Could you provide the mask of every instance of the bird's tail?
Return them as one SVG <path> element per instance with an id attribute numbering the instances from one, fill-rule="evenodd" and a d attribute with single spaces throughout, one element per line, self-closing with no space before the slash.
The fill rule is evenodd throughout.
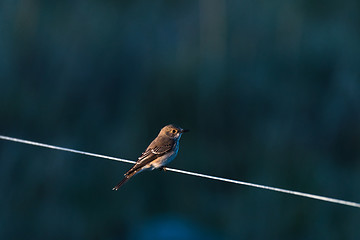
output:
<path id="1" fill-rule="evenodd" d="M 126 176 L 111 190 L 116 190 L 116 191 L 126 182 L 130 179 L 128 176 Z"/>
<path id="2" fill-rule="evenodd" d="M 130 171 L 129 172 L 125 174 L 125 177 L 111 190 L 115 190 L 116 191 L 125 183 L 138 172 L 133 172 L 129 173 Z"/>

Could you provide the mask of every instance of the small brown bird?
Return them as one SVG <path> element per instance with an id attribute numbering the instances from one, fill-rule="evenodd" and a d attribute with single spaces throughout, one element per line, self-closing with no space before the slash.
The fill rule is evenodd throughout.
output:
<path id="1" fill-rule="evenodd" d="M 170 124 L 162 128 L 158 135 L 151 143 L 138 159 L 136 163 L 124 176 L 126 176 L 111 190 L 117 190 L 126 182 L 132 177 L 141 172 L 145 170 L 151 170 L 160 168 L 163 169 L 170 162 L 175 158 L 178 152 L 179 146 L 179 141 L 183 133 L 188 131 L 181 128 L 172 124 Z"/>

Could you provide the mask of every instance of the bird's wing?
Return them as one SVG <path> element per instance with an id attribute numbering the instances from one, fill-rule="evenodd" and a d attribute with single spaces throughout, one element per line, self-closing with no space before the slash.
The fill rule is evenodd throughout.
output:
<path id="1" fill-rule="evenodd" d="M 137 163 L 141 163 L 142 161 L 146 159 L 150 156 L 154 154 L 156 155 L 160 155 L 165 153 L 169 151 L 174 147 L 175 141 L 174 139 L 162 137 L 157 137 L 147 148 L 138 159 Z"/>
<path id="2" fill-rule="evenodd" d="M 153 148 L 149 148 L 143 153 L 142 154 L 138 159 L 138 163 L 140 163 L 144 160 L 148 158 L 148 157 L 152 155 L 159 156 L 163 154 L 168 152 L 169 151 L 173 148 L 173 143 L 168 143 L 168 144 L 160 146 L 154 146 Z"/>
<path id="3" fill-rule="evenodd" d="M 138 159 L 137 163 L 124 175 L 130 175 L 138 171 L 143 167 L 154 160 L 172 150 L 176 142 L 172 139 L 167 138 L 165 139 L 160 139 L 163 141 L 153 141 L 146 150 Z M 161 145 L 158 144 L 161 143 Z"/>

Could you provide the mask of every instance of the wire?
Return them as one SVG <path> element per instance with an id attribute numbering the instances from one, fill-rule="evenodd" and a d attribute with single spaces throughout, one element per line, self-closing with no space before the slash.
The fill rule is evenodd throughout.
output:
<path id="1" fill-rule="evenodd" d="M 198 173 L 166 167 L 166 170 L 183 174 L 189 175 L 215 180 L 236 184 L 240 185 L 244 185 L 252 187 L 264 189 L 272 191 L 280 192 L 288 194 L 300 196 L 319 200 L 353 207 L 360 208 L 360 203 L 342 200 L 323 196 L 301 192 L 263 185 L 246 182 L 235 180 L 219 177 Z M 137 162 L 134 161 L 98 154 L 61 147 L 42 143 L 26 140 L 11 137 L 0 135 L 0 139 L 15 142 L 47 148 L 79 154 L 100 158 L 129 163 L 133 164 Z"/>

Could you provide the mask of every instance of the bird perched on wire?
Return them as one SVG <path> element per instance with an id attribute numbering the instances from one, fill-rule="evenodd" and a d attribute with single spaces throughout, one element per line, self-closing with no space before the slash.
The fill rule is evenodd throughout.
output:
<path id="1" fill-rule="evenodd" d="M 165 170 L 165 166 L 175 158 L 178 152 L 179 148 L 179 141 L 183 133 L 188 131 L 181 128 L 172 124 L 169 124 L 161 129 L 158 135 L 150 144 L 147 148 L 138 159 L 134 166 L 126 173 L 124 174 L 124 178 L 111 190 L 117 190 L 126 182 L 132 177 L 141 172 L 145 170 L 153 170 L 159 168 Z"/>

